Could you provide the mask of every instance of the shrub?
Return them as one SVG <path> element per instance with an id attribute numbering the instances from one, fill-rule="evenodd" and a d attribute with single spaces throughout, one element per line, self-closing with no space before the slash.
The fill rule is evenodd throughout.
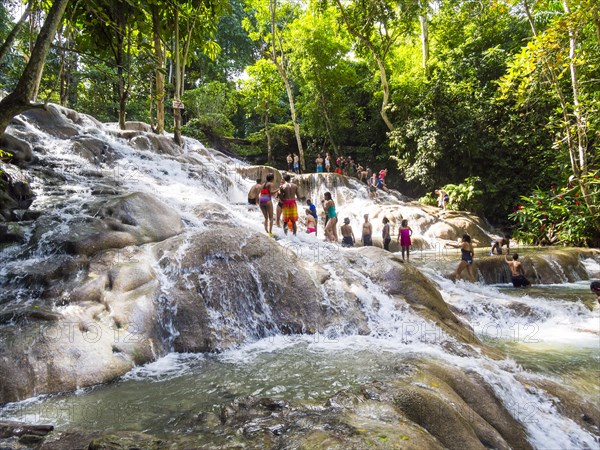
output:
<path id="1" fill-rule="evenodd" d="M 600 218 L 600 213 L 592 214 L 584 201 L 579 184 L 572 184 L 566 179 L 560 189 L 553 183 L 548 190 L 538 188 L 529 196 L 521 196 L 522 203 L 515 208 L 509 218 L 517 223 L 517 229 L 513 236 L 524 242 L 539 245 L 549 245 L 556 244 L 582 246 L 586 246 L 598 241 L 600 233 L 597 228 Z M 588 186 L 591 204 L 600 206 L 600 184 L 597 171 L 583 177 L 582 182 Z"/>

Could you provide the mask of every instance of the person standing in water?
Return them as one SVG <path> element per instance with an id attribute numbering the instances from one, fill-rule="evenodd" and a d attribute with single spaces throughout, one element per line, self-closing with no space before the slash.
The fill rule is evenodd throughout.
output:
<path id="1" fill-rule="evenodd" d="M 299 157 L 295 152 L 293 155 L 293 170 L 296 174 L 300 174 L 300 170 Z"/>
<path id="2" fill-rule="evenodd" d="M 320 153 L 318 153 L 315 161 L 316 167 L 316 172 L 318 173 L 322 173 L 323 171 L 323 162 L 324 164 L 323 158 L 322 158 Z"/>
<path id="3" fill-rule="evenodd" d="M 514 287 L 527 287 L 531 285 L 530 281 L 525 278 L 524 274 L 524 270 L 522 266 L 520 261 L 518 261 L 519 256 L 516 252 L 512 257 L 512 261 L 508 260 L 508 255 L 505 256 L 505 261 L 508 265 L 511 272 L 511 280 Z"/>
<path id="4" fill-rule="evenodd" d="M 331 172 L 331 157 L 329 152 L 326 153 L 325 162 L 325 168 L 326 172 Z"/>
<path id="5" fill-rule="evenodd" d="M 256 179 L 256 184 L 253 185 L 248 194 L 248 204 L 253 205 L 259 204 L 260 190 L 261 192 L 262 186 L 262 182 L 261 178 Z"/>
<path id="6" fill-rule="evenodd" d="M 344 224 L 340 228 L 341 233 L 343 238 L 342 241 L 342 247 L 353 247 L 354 243 L 355 243 L 355 239 L 352 228 L 350 224 L 350 218 L 344 218 Z"/>
<path id="7" fill-rule="evenodd" d="M 291 172 L 293 169 L 293 158 L 291 153 L 289 153 L 286 158 L 287 166 L 287 170 Z"/>
<path id="8" fill-rule="evenodd" d="M 372 225 L 369 221 L 369 215 L 365 213 L 364 217 L 364 221 L 365 220 L 362 227 L 362 242 L 364 246 L 372 246 Z"/>
<path id="9" fill-rule="evenodd" d="M 273 194 L 278 191 L 273 191 L 273 183 L 274 177 L 273 173 L 269 173 L 266 178 L 266 182 L 262 186 L 260 193 L 259 201 L 259 205 L 264 217 L 264 223 L 265 231 L 272 237 L 273 219 L 273 204 L 271 199 Z"/>
<path id="10" fill-rule="evenodd" d="M 389 219 L 386 218 L 388 217 L 384 217 L 382 221 L 383 223 L 382 233 L 383 247 L 384 249 L 389 251 L 389 245 L 391 241 L 390 230 Z"/>
<path id="11" fill-rule="evenodd" d="M 283 178 L 286 183 L 282 186 L 284 199 L 282 207 L 283 217 L 283 225 L 284 233 L 287 234 L 288 227 L 292 229 L 294 235 L 297 235 L 297 226 L 298 216 L 296 198 L 298 198 L 298 186 L 291 182 L 291 176 L 287 173 Z"/>
<path id="12" fill-rule="evenodd" d="M 306 203 L 308 207 L 306 210 L 306 213 L 311 215 L 315 220 L 315 225 L 314 223 L 315 231 L 315 235 L 316 233 L 318 218 L 318 216 L 316 206 L 312 203 L 310 199 L 306 199 Z"/>
<path id="13" fill-rule="evenodd" d="M 332 196 L 330 192 L 324 192 L 324 198 L 322 201 L 322 205 L 326 213 L 327 220 L 324 231 L 325 235 L 327 241 L 334 242 L 338 242 L 337 229 L 337 215 L 334 201 L 332 200 Z"/>
<path id="14" fill-rule="evenodd" d="M 444 247 L 448 246 L 461 249 L 461 260 L 456 270 L 453 274 L 457 279 L 466 267 L 471 283 L 475 281 L 475 279 L 472 268 L 474 253 L 473 247 L 471 243 L 471 238 L 468 234 L 464 234 L 461 243 L 446 243 Z"/>
<path id="15" fill-rule="evenodd" d="M 401 226 L 398 235 L 398 241 L 401 247 L 402 257 L 403 261 L 405 258 L 405 251 L 406 253 L 406 259 L 408 262 L 410 255 L 411 237 L 412 233 L 412 229 L 408 225 L 408 219 L 402 219 Z"/>

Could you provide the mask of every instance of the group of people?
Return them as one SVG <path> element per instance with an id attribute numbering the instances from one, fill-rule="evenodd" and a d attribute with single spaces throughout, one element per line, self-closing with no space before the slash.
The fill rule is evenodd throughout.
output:
<path id="1" fill-rule="evenodd" d="M 283 180 L 279 188 L 275 188 L 274 183 L 274 174 L 270 173 L 266 176 L 266 180 L 263 184 L 262 179 L 257 179 L 255 184 L 250 190 L 248 197 L 248 203 L 252 205 L 259 205 L 260 209 L 263 214 L 265 231 L 272 237 L 273 221 L 274 223 L 273 198 L 277 201 L 275 216 L 276 216 L 276 226 L 280 227 L 283 223 L 283 230 L 286 235 L 289 229 L 295 236 L 297 232 L 298 211 L 296 199 L 300 199 L 297 185 L 291 182 L 291 176 L 288 174 L 284 175 Z"/>
<path id="2" fill-rule="evenodd" d="M 519 260 L 519 256 L 516 252 L 512 255 L 512 259 L 508 259 L 510 248 L 510 241 L 508 236 L 491 242 L 492 248 L 490 255 L 494 254 L 495 250 L 499 255 L 503 254 L 501 246 L 506 245 L 507 249 L 505 260 L 511 273 L 511 281 L 514 287 L 527 287 L 531 285 L 530 281 L 525 276 L 524 270 Z M 476 280 L 473 272 L 473 263 L 474 251 L 470 235 L 464 234 L 460 243 L 446 243 L 444 247 L 452 247 L 461 249 L 461 259 L 453 275 L 458 278 L 462 272 L 466 269 L 468 277 L 473 283 Z"/>
<path id="3" fill-rule="evenodd" d="M 335 173 L 358 178 L 358 180 L 365 183 L 370 197 L 377 200 L 377 190 L 389 191 L 384 180 L 388 172 L 387 168 L 383 169 L 378 172 L 373 172 L 369 166 L 364 167 L 350 156 L 340 156 L 334 159 L 328 151 L 324 156 L 320 153 L 317 154 L 315 161 L 316 173 Z M 302 172 L 299 162 L 299 156 L 295 153 L 289 153 L 286 158 L 288 171 L 298 174 Z"/>
<path id="4" fill-rule="evenodd" d="M 295 236 L 297 233 L 298 211 L 297 200 L 301 200 L 298 193 L 298 186 L 293 183 L 289 174 L 283 175 L 283 181 L 277 189 L 274 184 L 274 173 L 269 173 L 264 182 L 258 178 L 248 193 L 248 203 L 252 205 L 258 205 L 264 217 L 264 228 L 268 235 L 272 236 L 273 221 L 277 227 L 282 226 L 285 234 L 291 231 Z M 510 260 L 510 236 L 506 235 L 491 242 L 490 254 L 502 255 L 504 245 L 507 249 L 505 259 L 511 274 L 511 280 L 514 287 L 526 287 L 532 285 L 526 277 L 518 254 L 514 253 Z M 475 282 L 473 267 L 474 250 L 469 234 L 464 234 L 460 243 L 446 243 L 443 247 L 452 247 L 461 249 L 461 259 L 453 275 L 458 278 L 465 269 L 470 281 Z M 338 242 L 337 224 L 338 220 L 335 203 L 330 192 L 325 192 L 321 202 L 325 218 L 324 231 L 325 239 L 329 242 Z M 398 232 L 397 241 L 400 246 L 403 260 L 409 260 L 410 256 L 411 238 L 413 232 L 409 225 L 407 219 L 403 219 Z M 316 207 L 309 198 L 306 200 L 305 219 L 306 233 L 316 233 L 318 226 L 318 216 Z M 343 247 L 353 247 L 356 242 L 355 236 L 348 217 L 344 219 L 340 229 Z M 364 246 L 372 246 L 373 227 L 366 213 L 362 227 L 361 241 Z M 385 216 L 382 220 L 382 236 L 383 248 L 388 251 L 392 239 L 389 219 Z M 600 282 L 593 282 L 590 289 L 597 294 L 600 304 Z M 277 201 L 274 213 L 273 200 Z"/>

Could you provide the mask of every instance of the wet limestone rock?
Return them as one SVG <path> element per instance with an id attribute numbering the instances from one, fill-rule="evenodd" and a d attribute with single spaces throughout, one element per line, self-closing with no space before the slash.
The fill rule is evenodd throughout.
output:
<path id="1" fill-rule="evenodd" d="M 151 242 L 159 242 L 183 232 L 183 223 L 178 212 L 149 194 L 138 192 L 134 192 L 90 205 L 88 209 L 92 218 L 88 223 L 75 223 L 62 238 L 64 249 L 72 254 L 91 255 L 110 248 L 121 248 L 133 245 L 139 245 Z"/>
<path id="2" fill-rule="evenodd" d="M 533 254 L 528 252 L 519 254 L 519 259 L 525 272 L 525 276 L 533 284 L 549 284 L 571 282 L 589 278 L 581 259 L 590 258 L 600 259 L 600 251 L 596 249 L 570 248 L 547 248 L 542 251 L 537 249 Z M 477 269 L 486 284 L 505 283 L 511 283 L 511 275 L 503 255 L 495 255 L 493 256 L 479 257 L 476 261 Z"/>
<path id="3" fill-rule="evenodd" d="M 442 332 L 437 338 L 444 339 L 443 333 L 446 333 L 464 343 L 478 345 L 482 345 L 470 328 L 461 322 L 447 306 L 434 284 L 430 281 L 417 269 L 410 264 L 406 264 L 398 257 L 381 249 L 372 247 L 358 249 L 351 255 L 346 256 L 353 268 L 363 273 L 377 284 L 386 294 L 404 301 L 420 316 L 435 323 L 440 327 Z M 420 331 L 425 324 L 414 324 Z"/>
<path id="4" fill-rule="evenodd" d="M 160 265 L 168 269 L 171 284 L 168 297 L 174 311 L 173 326 L 177 332 L 174 342 L 175 350 L 183 352 L 200 352 L 221 351 L 244 342 L 279 333 L 313 333 L 324 328 L 324 323 L 319 294 L 314 282 L 294 255 L 268 237 L 247 230 L 220 225 L 219 229 L 213 228 L 193 233 L 185 237 L 178 237 L 156 246 L 156 253 Z"/>
<path id="5" fill-rule="evenodd" d="M 156 275 L 148 262 L 144 261 L 141 252 L 128 262 L 120 261 L 114 252 L 107 252 L 94 258 L 83 282 L 75 282 L 62 293 L 58 293 L 57 304 L 45 314 L 29 314 L 0 327 L 0 377 L 3 381 L 0 385 L 0 403 L 19 400 L 40 394 L 66 391 L 107 382 L 119 377 L 137 365 L 154 360 L 165 352 L 165 335 L 156 306 L 160 291 Z"/>
<path id="6" fill-rule="evenodd" d="M 63 139 L 78 135 L 79 131 L 77 127 L 78 123 L 74 122 L 73 118 L 80 118 L 79 114 L 58 105 L 52 104 L 48 104 L 44 108 L 30 109 L 21 114 L 32 124 L 49 134 L 57 138 Z"/>

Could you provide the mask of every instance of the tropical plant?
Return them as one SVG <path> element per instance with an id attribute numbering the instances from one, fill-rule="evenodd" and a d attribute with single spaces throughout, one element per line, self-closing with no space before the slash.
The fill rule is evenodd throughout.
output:
<path id="1" fill-rule="evenodd" d="M 600 219 L 600 217 L 593 215 L 587 207 L 580 184 L 565 179 L 560 187 L 553 184 L 547 189 L 536 188 L 531 196 L 521 196 L 521 202 L 509 216 L 516 224 L 517 228 L 514 234 L 515 238 L 527 243 L 539 245 L 546 245 L 557 244 L 577 246 L 586 245 L 597 245 L 600 241 L 600 234 L 593 224 Z M 590 197 L 588 201 L 597 205 L 600 204 L 600 187 L 599 172 L 585 174 L 585 181 Z"/>

